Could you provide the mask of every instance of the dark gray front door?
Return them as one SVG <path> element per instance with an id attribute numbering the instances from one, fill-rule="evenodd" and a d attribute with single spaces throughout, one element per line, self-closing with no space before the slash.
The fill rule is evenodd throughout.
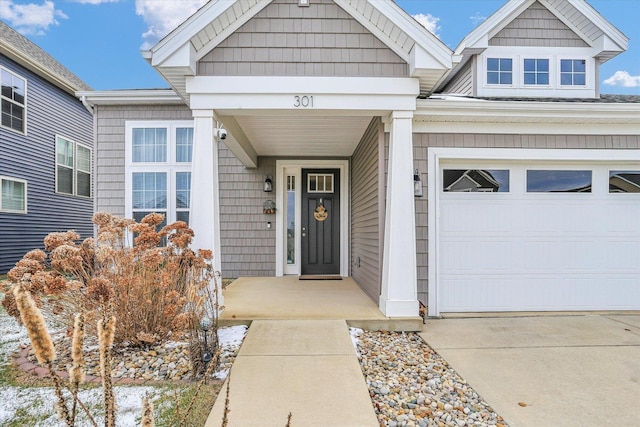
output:
<path id="1" fill-rule="evenodd" d="M 340 274 L 340 169 L 302 169 L 302 264 L 301 269 L 303 275 L 327 275 Z"/>

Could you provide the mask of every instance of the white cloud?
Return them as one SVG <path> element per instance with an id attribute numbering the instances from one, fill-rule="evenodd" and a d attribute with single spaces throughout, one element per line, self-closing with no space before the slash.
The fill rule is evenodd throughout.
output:
<path id="1" fill-rule="evenodd" d="M 469 18 L 472 22 L 474 26 L 476 26 L 483 22 L 485 19 L 486 21 L 487 16 L 482 15 L 478 12 L 477 11 L 474 15 L 469 17 Z"/>
<path id="2" fill-rule="evenodd" d="M 0 18 L 6 21 L 14 28 L 21 33 L 26 35 L 31 34 L 42 35 L 53 25 L 59 25 L 58 19 L 66 19 L 68 18 L 61 10 L 57 9 L 52 1 L 46 0 L 39 4 L 35 3 L 19 4 L 14 3 L 13 0 L 0 0 Z"/>
<path id="3" fill-rule="evenodd" d="M 148 49 L 180 24 L 208 1 L 206 0 L 166 0 L 162 1 L 152 0 L 136 0 L 136 14 L 143 17 L 143 18 L 149 29 L 142 35 L 144 42 L 141 49 Z"/>
<path id="4" fill-rule="evenodd" d="M 439 37 L 438 32 L 441 28 L 438 24 L 440 18 L 434 16 L 430 14 L 426 14 L 419 13 L 421 14 L 412 15 L 414 19 L 415 19 L 422 25 L 430 32 L 438 37 Z"/>
<path id="5" fill-rule="evenodd" d="M 122 0 L 68 0 L 76 3 L 87 4 L 98 5 L 103 3 L 107 3 L 118 2 Z"/>
<path id="6" fill-rule="evenodd" d="M 631 88 L 640 87 L 640 76 L 632 76 L 629 72 L 625 71 L 618 71 L 606 80 L 604 80 L 604 84 L 611 86 L 617 86 Z"/>

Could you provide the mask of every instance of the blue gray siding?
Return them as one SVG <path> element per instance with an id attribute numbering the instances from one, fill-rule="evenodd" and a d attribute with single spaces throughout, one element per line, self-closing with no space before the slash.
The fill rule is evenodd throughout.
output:
<path id="1" fill-rule="evenodd" d="M 0 175 L 26 180 L 28 189 L 27 214 L 5 213 L 0 212 L 0 274 L 7 271 L 29 250 L 42 247 L 44 237 L 50 232 L 74 229 L 85 238 L 94 234 L 91 219 L 93 211 L 93 199 L 77 197 L 55 193 L 55 136 L 60 135 L 93 149 L 93 120 L 91 115 L 76 98 L 54 86 L 0 54 L 0 65 L 27 79 L 27 136 L 0 127 Z"/>

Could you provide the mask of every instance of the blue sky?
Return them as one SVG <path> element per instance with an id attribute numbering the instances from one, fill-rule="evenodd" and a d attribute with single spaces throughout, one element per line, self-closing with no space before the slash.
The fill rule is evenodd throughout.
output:
<path id="1" fill-rule="evenodd" d="M 166 83 L 141 57 L 140 50 L 151 46 L 207 0 L 0 0 L 0 18 L 44 49 L 96 90 L 167 87 Z M 601 80 L 610 82 L 601 85 L 601 93 L 640 94 L 640 0 L 589 0 L 590 4 L 631 39 L 628 51 L 601 66 Z M 452 49 L 477 25 L 503 5 L 507 0 L 397 0 L 398 4 L 412 15 L 423 15 L 418 19 Z"/>

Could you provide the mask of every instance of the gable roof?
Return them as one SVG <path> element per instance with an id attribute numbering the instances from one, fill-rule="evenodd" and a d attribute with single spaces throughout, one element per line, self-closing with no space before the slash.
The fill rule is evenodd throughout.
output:
<path id="1" fill-rule="evenodd" d="M 83 90 L 91 90 L 90 86 L 84 82 L 42 49 L 0 20 L 0 53 L 4 55 L 40 76 L 70 94 L 74 95 L 76 91 Z"/>
<path id="2" fill-rule="evenodd" d="M 592 50 L 592 56 L 598 58 L 602 63 L 627 50 L 629 38 L 609 22 L 584 0 L 508 0 L 506 4 L 484 21 L 463 39 L 454 51 L 454 62 L 459 63 L 443 81 L 438 88 L 443 88 L 472 56 L 481 53 L 488 48 L 491 39 L 536 2 L 540 4 L 561 21 L 588 45 Z"/>
<path id="3" fill-rule="evenodd" d="M 196 76 L 196 63 L 228 37 L 262 10 L 271 4 L 274 0 L 211 0 L 143 55 L 184 99 L 188 98 L 186 91 L 186 76 Z M 444 74 L 451 68 L 451 50 L 391 0 L 333 0 L 337 5 L 361 24 L 409 65 L 411 76 L 420 78 L 421 90 L 425 93 L 431 93 Z"/>

